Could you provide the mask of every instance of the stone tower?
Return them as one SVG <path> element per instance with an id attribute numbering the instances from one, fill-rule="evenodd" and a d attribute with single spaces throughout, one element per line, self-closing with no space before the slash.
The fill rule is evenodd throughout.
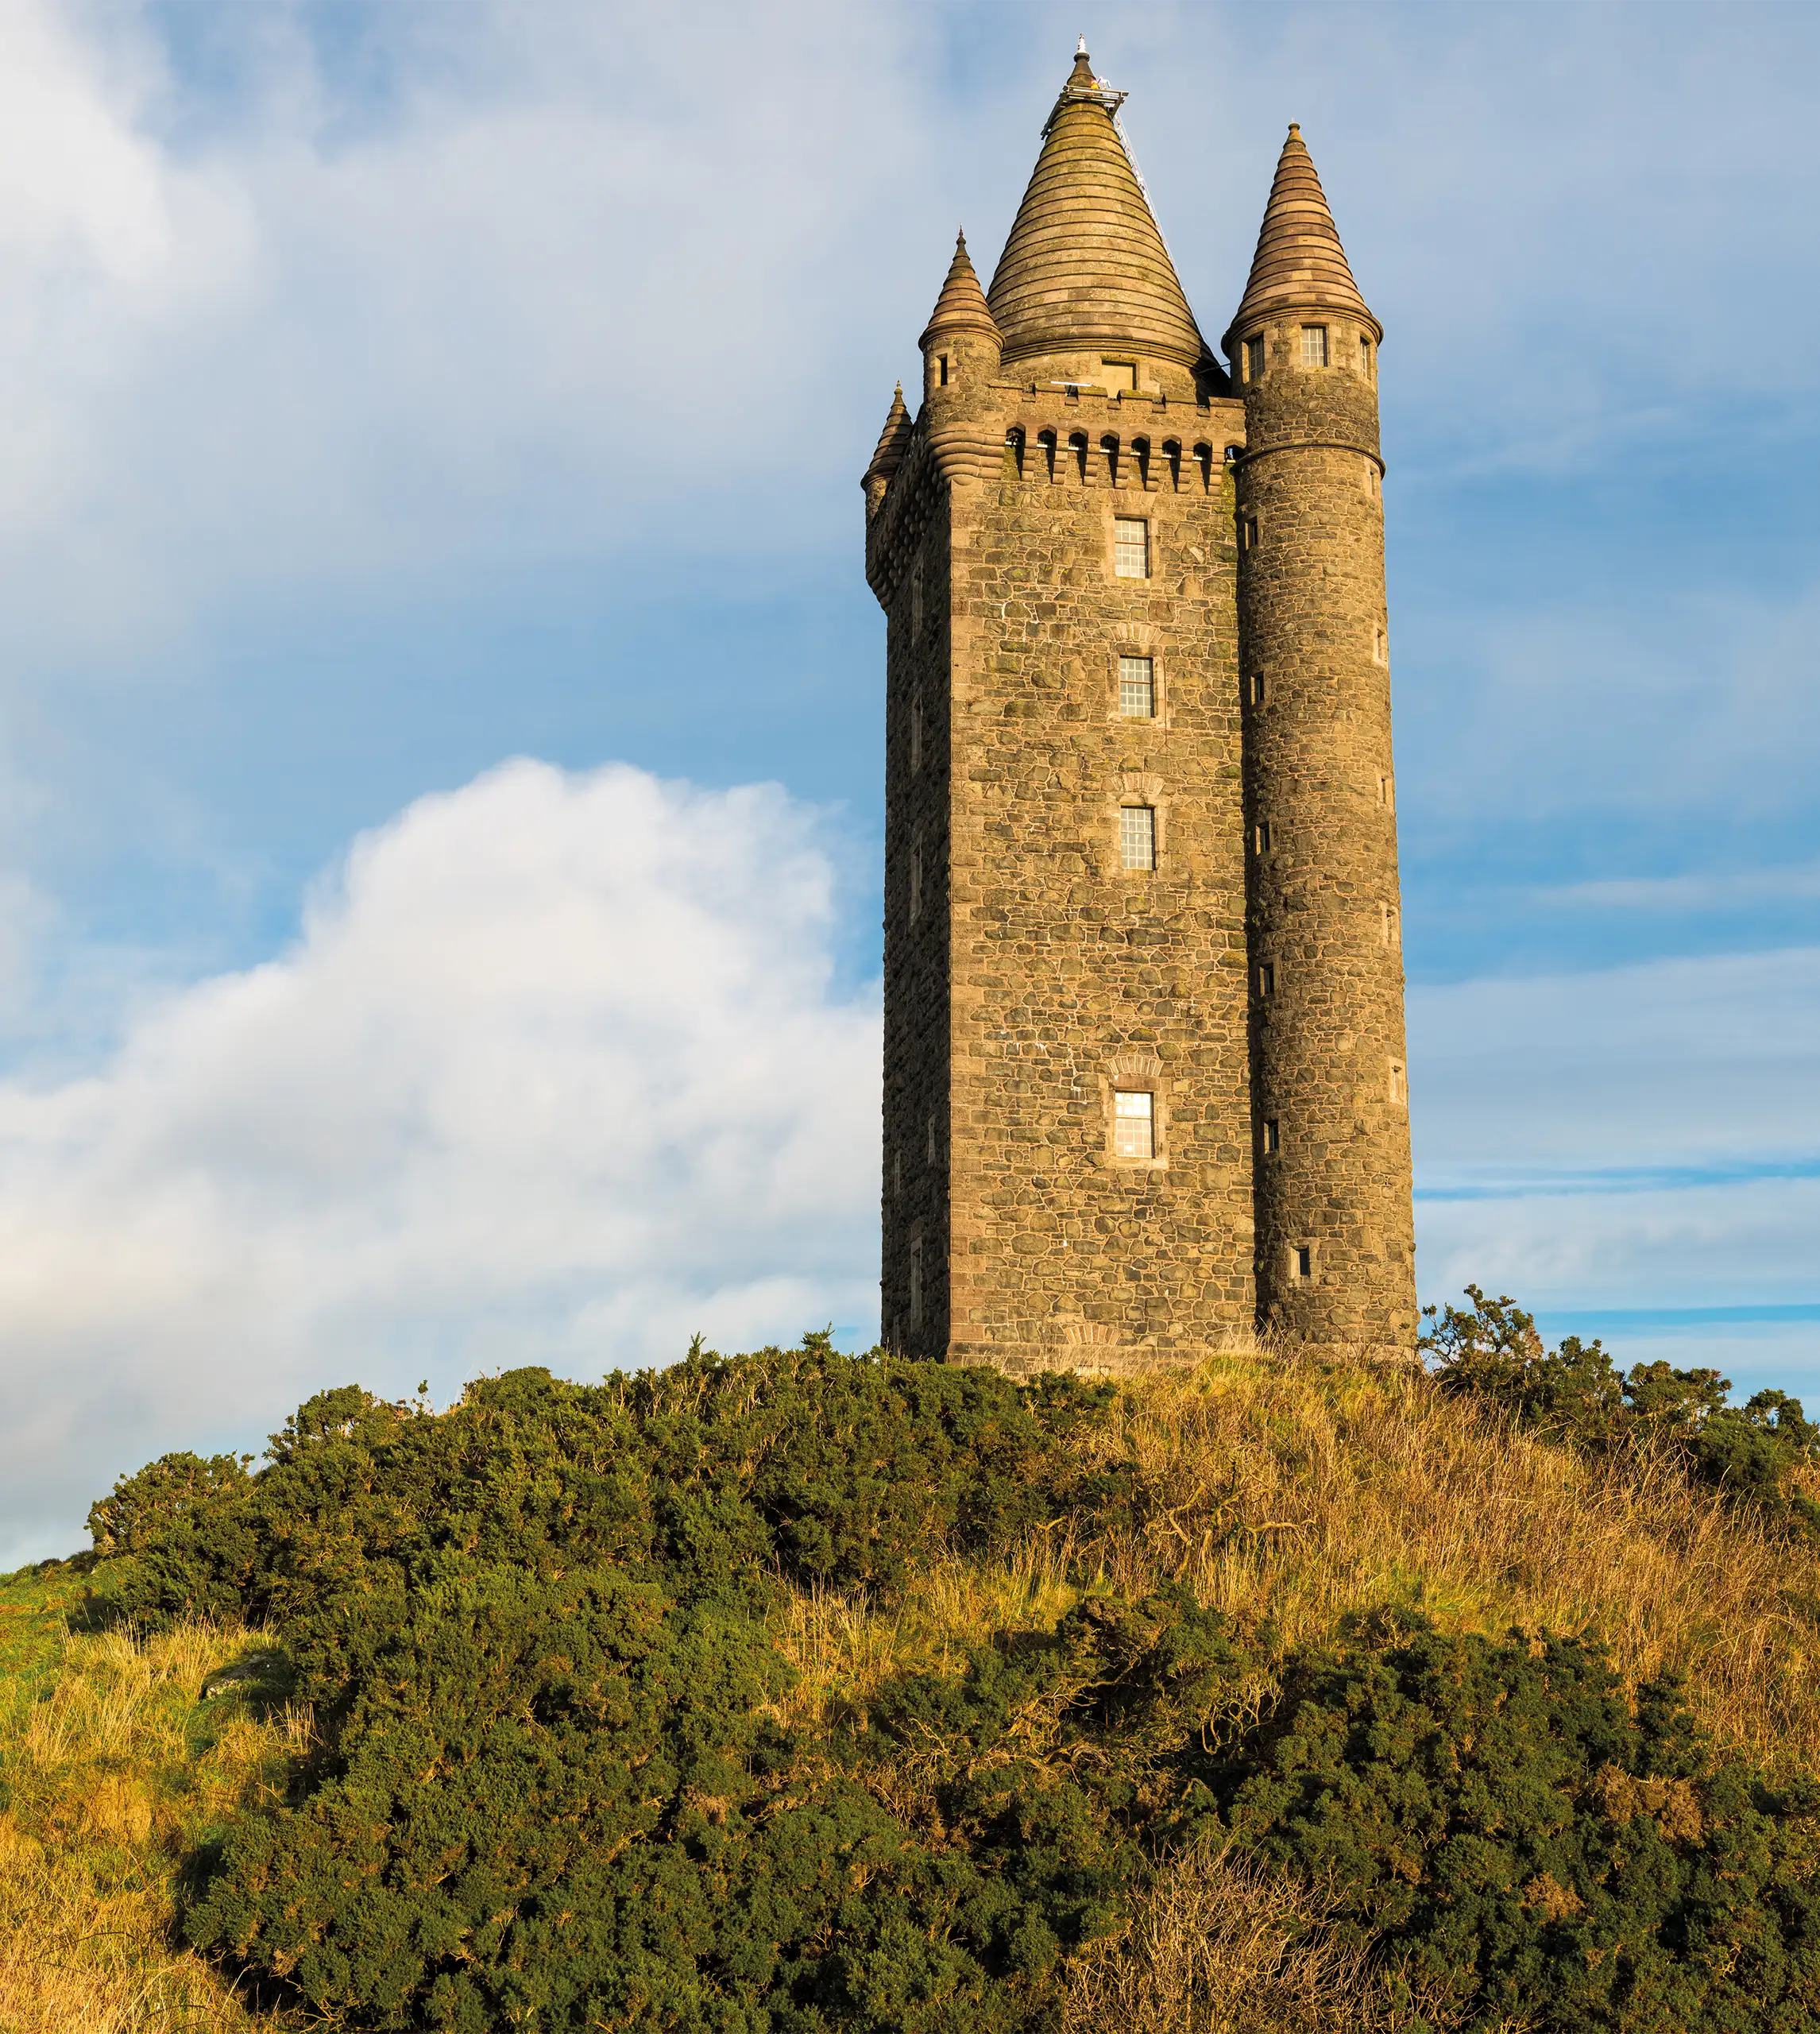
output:
<path id="1" fill-rule="evenodd" d="M 1264 1321 L 1298 1339 L 1410 1344 L 1416 1331 L 1375 396 L 1377 323 L 1358 294 L 1299 134 L 1286 145 L 1223 370 L 1200 334 L 1116 123 L 1120 102 L 1080 52 L 1061 95 L 988 292 L 960 242 L 921 342 L 922 398 L 914 420 L 898 392 L 866 474 L 867 578 L 887 614 L 886 969 L 883 1310 L 886 1342 L 908 1353 L 1031 1371 L 1188 1359 Z"/>

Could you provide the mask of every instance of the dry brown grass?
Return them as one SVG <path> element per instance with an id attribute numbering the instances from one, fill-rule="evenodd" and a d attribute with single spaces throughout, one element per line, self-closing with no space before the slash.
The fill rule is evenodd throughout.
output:
<path id="1" fill-rule="evenodd" d="M 287 2023 L 250 2014 L 218 1973 L 174 1943 L 175 1870 L 198 1832 L 276 1777 L 304 1723 L 299 1718 L 257 1719 L 242 1696 L 222 1696 L 199 1713 L 198 1696 L 207 1676 L 257 1642 L 257 1634 L 195 1622 L 139 1642 L 126 1633 L 63 1637 L 39 1684 L 0 1712 L 0 1759 L 11 1806 L 0 1818 L 0 2024 L 10 2034 L 160 2034 L 178 2029 L 225 2034 Z"/>
<path id="2" fill-rule="evenodd" d="M 1550 1630 L 1604 1640 L 1622 1673 L 1638 1680 L 1674 1669 L 1687 1676 L 1688 1705 L 1713 1732 L 1773 1769 L 1791 1762 L 1820 1768 L 1820 1676 L 1816 1676 L 1820 1560 L 1756 1528 L 1658 1458 L 1603 1465 L 1517 1433 L 1498 1416 L 1443 1394 L 1412 1367 L 1269 1355 L 1216 1358 L 1192 1371 L 1158 1374 L 1127 1387 L 1117 1421 L 1090 1444 L 1105 1459 L 1130 1452 L 1139 1467 L 1135 1513 L 1110 1525 L 1084 1520 L 1065 1545 L 1052 1535 L 992 1569 L 950 1562 L 888 1611 L 825 1594 L 798 1599 L 779 1634 L 802 1678 L 790 1706 L 802 1719 L 864 1700 L 883 1678 L 907 1669 L 951 1668 L 995 1630 L 1052 1628 L 1087 1580 L 1100 1580 L 1134 1596 L 1177 1580 L 1251 1632 L 1269 1624 L 1283 1647 L 1328 1634 L 1344 1614 L 1389 1605 L 1415 1608 L 1450 1630 Z"/>
<path id="3" fill-rule="evenodd" d="M 1360 1948 L 1345 1943 L 1332 1924 L 1338 1903 L 1331 1897 L 1215 1847 L 1199 1845 L 1170 1862 L 1120 1935 L 1098 1942 L 1071 1962 L 1064 1983 L 1061 2034 L 1396 2034 L 1414 2027 L 1442 2034 L 1459 2020 L 1429 1988 L 1401 1994 Z"/>

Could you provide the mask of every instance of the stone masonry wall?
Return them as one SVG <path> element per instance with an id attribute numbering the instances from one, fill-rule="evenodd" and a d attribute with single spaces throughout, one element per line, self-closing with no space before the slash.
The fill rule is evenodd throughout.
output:
<path id="1" fill-rule="evenodd" d="M 1378 419 L 1374 378 L 1360 363 L 1356 324 L 1330 320 L 1331 365 L 1300 365 L 1300 327 L 1291 318 L 1269 327 L 1265 373 L 1246 390 L 1246 452 L 1237 467 L 1241 637 L 1247 695 L 1245 756 L 1255 1083 L 1258 1297 L 1262 1320 L 1298 1340 L 1414 1343 L 1416 1327 L 1408 1123 Z"/>
<path id="2" fill-rule="evenodd" d="M 1219 399 L 1034 390 L 998 387 L 1000 474 L 950 484 L 953 577 L 949 962 L 952 973 L 948 1150 L 952 1313 L 945 1351 L 955 1359 L 1054 1368 L 1119 1351 L 1184 1358 L 1250 1326 L 1255 1314 L 1242 771 L 1233 497 L 1224 447 L 1243 435 L 1239 405 Z M 1120 1085 L 1153 1093 L 1158 1150 L 1150 1162 L 1116 1158 L 1111 1147 L 1112 1094 Z M 1121 872 L 1118 813 L 1123 802 L 1149 804 L 1157 814 L 1157 868 L 1149 875 Z M 1121 652 L 1153 659 L 1157 710 L 1150 721 L 1119 716 L 1117 663 Z M 1151 576 L 1135 581 L 1115 574 L 1112 526 L 1119 515 L 1149 521 Z"/>
<path id="3" fill-rule="evenodd" d="M 887 1345 L 917 1355 L 941 1358 L 949 1343 L 948 1158 L 949 1138 L 950 933 L 948 876 L 950 795 L 951 548 L 948 488 L 924 442 L 918 442 L 893 487 L 888 531 L 886 732 L 885 1009 L 881 1329 Z M 913 1305 L 912 1259 L 919 1269 Z"/>

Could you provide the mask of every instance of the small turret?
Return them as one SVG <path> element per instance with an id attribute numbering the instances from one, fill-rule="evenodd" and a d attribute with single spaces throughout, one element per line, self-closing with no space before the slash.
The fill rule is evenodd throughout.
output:
<path id="1" fill-rule="evenodd" d="M 901 382 L 897 385 L 875 452 L 863 478 L 868 517 L 875 512 L 905 456 L 913 435 L 913 426 L 903 399 Z"/>
<path id="2" fill-rule="evenodd" d="M 999 373 L 1002 349 L 1000 336 L 967 251 L 964 232 L 958 232 L 955 253 L 929 322 L 918 342 L 925 362 L 924 399 L 925 402 L 943 389 L 980 384 Z"/>

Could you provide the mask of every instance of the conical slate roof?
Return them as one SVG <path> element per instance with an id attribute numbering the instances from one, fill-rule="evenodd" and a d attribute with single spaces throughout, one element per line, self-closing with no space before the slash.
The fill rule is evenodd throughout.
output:
<path id="1" fill-rule="evenodd" d="M 912 423 L 906 406 L 900 383 L 897 385 L 876 448 L 867 470 L 867 478 L 880 474 L 889 478 L 900 466 L 912 434 Z"/>
<path id="2" fill-rule="evenodd" d="M 1297 124 L 1291 125 L 1280 157 L 1245 293 L 1229 331 L 1274 310 L 1292 307 L 1327 309 L 1361 315 L 1377 325 L 1354 280 L 1316 172 Z"/>
<path id="3" fill-rule="evenodd" d="M 1113 345 L 1195 367 L 1207 350 L 1113 117 L 1123 97 L 1095 79 L 1083 49 L 1045 130 L 1043 145 L 988 291 L 987 301 L 1002 336 L 1006 360 Z"/>
<path id="4" fill-rule="evenodd" d="M 925 344 L 933 333 L 952 329 L 972 330 L 999 337 L 998 330 L 966 249 L 964 232 L 958 233 L 956 251 L 940 294 L 919 344 Z"/>

